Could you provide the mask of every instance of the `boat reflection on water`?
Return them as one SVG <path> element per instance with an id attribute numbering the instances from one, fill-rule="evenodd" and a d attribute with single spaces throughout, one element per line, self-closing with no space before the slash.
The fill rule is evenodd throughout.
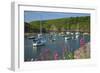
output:
<path id="1" fill-rule="evenodd" d="M 41 49 L 39 47 L 35 46 L 33 46 L 33 52 L 32 50 L 33 55 L 31 59 L 31 61 L 35 61 L 39 60 L 40 52 L 41 54 Z"/>
<path id="2" fill-rule="evenodd" d="M 45 34 L 41 37 L 36 37 L 35 39 L 31 39 L 31 40 L 26 38 L 25 41 L 25 61 L 39 61 L 52 60 L 56 60 L 69 59 L 69 57 L 67 57 L 67 52 L 72 56 L 73 56 L 74 51 L 75 51 L 79 48 L 83 46 L 87 43 L 90 42 L 90 36 L 85 34 L 84 36 L 83 33 L 76 33 L 78 32 L 74 33 L 72 32 L 70 36 L 70 34 L 68 35 L 64 34 L 66 35 L 63 36 L 56 34 L 56 36 L 54 35 L 50 36 L 50 34 Z M 66 49 L 67 49 L 66 55 L 65 53 L 65 50 L 63 52 L 62 49 Z M 56 40 L 54 41 L 52 41 L 52 40 L 54 36 Z M 73 57 L 70 58 L 73 59 Z M 77 35 L 77 39 L 76 37 Z"/>
<path id="3" fill-rule="evenodd" d="M 33 45 L 32 54 L 33 58 L 32 56 L 31 61 L 35 61 L 36 59 L 37 51 L 37 47 L 34 47 Z"/>

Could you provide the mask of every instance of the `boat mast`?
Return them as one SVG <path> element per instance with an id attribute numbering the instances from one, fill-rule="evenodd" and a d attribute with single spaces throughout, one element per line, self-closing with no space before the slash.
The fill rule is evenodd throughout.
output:
<path id="1" fill-rule="evenodd" d="M 40 17 L 40 34 L 42 34 L 42 23 L 41 14 Z"/>
<path id="2" fill-rule="evenodd" d="M 77 32 L 79 32 L 79 23 L 77 23 Z"/>

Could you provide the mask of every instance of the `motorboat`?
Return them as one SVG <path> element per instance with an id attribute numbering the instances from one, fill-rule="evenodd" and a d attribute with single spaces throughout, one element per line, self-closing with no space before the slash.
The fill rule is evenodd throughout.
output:
<path id="1" fill-rule="evenodd" d="M 72 32 L 69 34 L 73 35 L 75 33 Z"/>
<path id="2" fill-rule="evenodd" d="M 83 35 L 89 35 L 89 33 L 85 33 L 87 32 L 83 33 Z"/>
<path id="3" fill-rule="evenodd" d="M 81 32 L 76 32 L 75 35 L 79 35 L 80 33 Z"/>
<path id="4" fill-rule="evenodd" d="M 29 39 L 35 39 L 35 36 L 31 36 L 29 37 L 27 38 Z"/>
<path id="5" fill-rule="evenodd" d="M 71 32 L 66 32 L 67 35 L 71 34 L 69 33 Z"/>
<path id="6" fill-rule="evenodd" d="M 63 38 L 66 40 L 68 40 L 68 37 Z"/>
<path id="7" fill-rule="evenodd" d="M 78 39 L 80 34 L 81 33 L 77 32 L 75 34 L 75 38 Z"/>

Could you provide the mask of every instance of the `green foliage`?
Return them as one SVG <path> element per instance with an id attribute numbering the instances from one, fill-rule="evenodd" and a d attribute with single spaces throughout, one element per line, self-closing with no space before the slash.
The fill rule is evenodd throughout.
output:
<path id="1" fill-rule="evenodd" d="M 44 34 L 46 32 L 50 32 L 48 31 L 53 30 L 61 32 L 63 30 L 61 29 L 66 30 L 75 30 L 79 29 L 88 31 L 89 33 L 90 29 L 90 16 L 86 16 L 82 17 L 75 17 L 65 18 L 55 19 L 47 20 L 37 21 L 33 21 L 29 23 L 28 22 L 29 26 L 27 26 L 26 22 L 25 25 L 25 30 L 27 30 L 27 32 L 39 32 L 40 30 L 40 25 L 41 23 L 43 30 L 44 28 Z"/>
<path id="2" fill-rule="evenodd" d="M 65 55 L 65 59 L 74 59 L 74 53 L 72 52 L 66 52 Z"/>

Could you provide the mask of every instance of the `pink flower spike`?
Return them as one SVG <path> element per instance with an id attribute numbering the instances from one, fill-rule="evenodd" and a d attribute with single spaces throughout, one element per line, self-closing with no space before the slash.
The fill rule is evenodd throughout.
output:
<path id="1" fill-rule="evenodd" d="M 58 60 L 58 58 L 59 56 L 57 51 L 55 51 L 54 56 L 54 60 Z"/>
<path id="2" fill-rule="evenodd" d="M 85 44 L 85 42 L 83 38 L 81 38 L 80 41 L 80 46 L 86 45 Z"/>

